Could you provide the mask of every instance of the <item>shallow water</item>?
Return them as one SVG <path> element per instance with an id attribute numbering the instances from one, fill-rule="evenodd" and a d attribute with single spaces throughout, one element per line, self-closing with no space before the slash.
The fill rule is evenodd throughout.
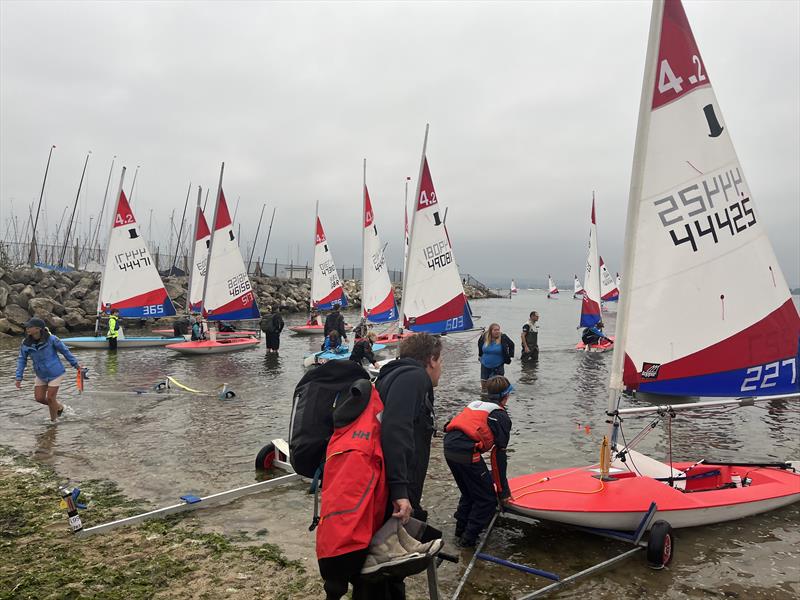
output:
<path id="1" fill-rule="evenodd" d="M 14 389 L 12 378 L 19 340 L 0 340 L 0 370 L 7 375 L 0 384 L 0 441 L 57 468 L 59 473 L 76 483 L 89 478 L 115 479 L 128 494 L 165 506 L 187 492 L 203 495 L 253 482 L 253 458 L 262 445 L 275 437 L 286 437 L 292 390 L 302 374 L 302 355 L 318 347 L 320 339 L 286 333 L 282 336 L 280 357 L 265 356 L 263 348 L 227 355 L 187 357 L 159 349 L 126 350 L 113 355 L 103 351 L 78 351 L 79 360 L 90 369 L 89 392 L 79 397 L 71 380 L 64 385 L 59 398 L 71 407 L 58 425 L 50 426 L 45 408 L 32 402 L 29 376 L 22 392 Z M 481 327 L 497 321 L 519 346 L 519 329 L 532 308 L 540 312 L 540 358 L 537 365 L 522 367 L 517 359 L 506 370 L 516 389 L 508 405 L 514 424 L 510 449 L 510 476 L 595 461 L 604 430 L 604 414 L 611 355 L 575 353 L 579 304 L 568 295 L 548 301 L 542 291 L 522 291 L 512 299 L 473 301 Z M 705 598 L 711 596 L 749 598 L 794 598 L 800 596 L 800 504 L 767 514 L 726 524 L 679 531 L 673 565 L 660 573 L 649 570 L 640 556 L 561 592 L 560 598 Z M 677 460 L 779 460 L 800 458 L 800 404 L 773 401 L 769 406 L 679 416 L 673 426 L 672 452 Z M 230 505 L 198 512 L 211 529 L 228 532 L 269 530 L 269 540 L 281 544 L 292 557 L 306 558 L 313 573 L 313 535 L 307 531 L 313 504 L 301 483 L 240 500 Z M 503 520 L 491 535 L 485 552 L 565 575 L 609 557 L 625 546 L 559 528 L 530 526 Z M 436 395 L 438 425 L 478 395 L 477 334 L 465 333 L 445 337 L 444 374 Z M 435 438 L 423 503 L 430 511 L 433 524 L 444 527 L 451 550 L 452 515 L 459 495 L 441 455 L 441 438 Z M 488 563 L 478 563 L 462 597 L 513 598 L 545 584 L 543 580 Z M 150 387 L 168 375 L 195 389 L 212 391 L 226 381 L 238 395 L 229 401 L 183 393 L 154 394 Z M 439 572 L 443 592 L 451 594 L 470 556 L 464 553 L 460 566 L 444 563 Z M 663 428 L 657 428 L 639 448 L 657 458 L 666 457 L 667 441 Z M 412 583 L 412 596 L 424 597 L 424 580 Z M 608 332 L 614 332 L 614 307 L 605 319 Z M 637 431 L 635 419 L 627 420 L 628 436 Z M 299 314 L 286 322 L 295 325 L 303 319 Z"/>

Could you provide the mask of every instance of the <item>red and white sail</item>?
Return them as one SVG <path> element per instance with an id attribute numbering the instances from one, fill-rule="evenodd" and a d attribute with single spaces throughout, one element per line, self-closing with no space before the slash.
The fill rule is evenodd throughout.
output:
<path id="1" fill-rule="evenodd" d="M 362 306 L 362 316 L 372 322 L 379 323 L 398 320 L 398 313 L 385 259 L 384 247 L 381 242 L 375 222 L 375 217 L 366 183 L 363 190 L 363 249 L 361 302 Z"/>
<path id="2" fill-rule="evenodd" d="M 444 223 L 443 207 L 435 191 L 426 156 L 423 149 L 420 179 L 413 209 L 410 245 L 402 299 L 402 309 L 405 328 L 420 332 L 441 333 L 471 329 L 473 325 L 471 315 L 447 230 Z"/>
<path id="3" fill-rule="evenodd" d="M 175 315 L 175 310 L 156 268 L 124 192 L 120 190 L 114 215 L 113 227 L 110 234 L 100 293 L 99 304 L 102 311 L 108 313 L 113 309 L 118 309 L 122 318 L 143 318 Z"/>
<path id="4" fill-rule="evenodd" d="M 582 299 L 580 327 L 592 327 L 601 320 L 600 309 L 601 296 L 599 260 L 597 246 L 597 232 L 595 208 L 595 201 L 593 196 L 589 239 L 589 243 L 584 280 L 584 288 L 585 292 Z"/>
<path id="5" fill-rule="evenodd" d="M 220 187 L 215 209 L 214 228 L 210 245 L 201 314 L 209 320 L 231 320 L 256 319 L 260 317 L 255 297 L 233 229 L 229 211 L 222 187 Z"/>
<path id="6" fill-rule="evenodd" d="M 548 274 L 548 294 L 552 295 L 560 293 L 559 292 L 559 290 L 551 275 Z"/>
<path id="7" fill-rule="evenodd" d="M 574 290 L 573 297 L 577 298 L 582 296 L 585 292 L 583 287 L 576 273 L 574 276 Z"/>
<path id="8" fill-rule="evenodd" d="M 315 246 L 311 288 L 311 307 L 318 310 L 328 310 L 336 304 L 342 307 L 346 307 L 348 303 L 328 243 L 320 218 L 317 215 L 315 227 Z"/>
<path id="9" fill-rule="evenodd" d="M 619 296 L 619 292 L 613 278 L 607 268 L 601 255 L 599 258 L 601 285 L 601 299 L 605 302 L 613 302 L 618 300 Z"/>
<path id="10" fill-rule="evenodd" d="M 656 7 L 655 19 L 648 51 L 629 205 L 625 270 L 617 332 L 617 355 L 612 373 L 612 389 L 633 388 L 649 392 L 688 396 L 737 396 L 798 392 L 798 340 L 800 336 L 800 318 L 756 207 L 756 203 L 735 150 L 706 67 L 680 1 L 670 0 Z"/>
<path id="11" fill-rule="evenodd" d="M 514 279 L 511 280 L 510 288 L 510 292 L 513 294 L 518 293 L 518 289 Z"/>
<path id="12" fill-rule="evenodd" d="M 191 282 L 189 293 L 189 304 L 191 312 L 201 312 L 203 290 L 206 273 L 206 268 L 211 236 L 209 228 L 203 212 L 198 204 L 196 217 L 197 221 L 192 265 Z"/>

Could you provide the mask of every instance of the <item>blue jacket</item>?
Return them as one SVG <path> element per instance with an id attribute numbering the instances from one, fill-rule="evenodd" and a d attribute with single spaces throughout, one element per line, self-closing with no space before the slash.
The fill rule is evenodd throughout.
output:
<path id="1" fill-rule="evenodd" d="M 21 381 L 29 356 L 32 360 L 34 372 L 42 380 L 48 382 L 60 376 L 65 373 L 65 369 L 57 353 L 62 354 L 73 367 L 78 368 L 78 361 L 59 338 L 45 330 L 42 334 L 42 338 L 37 341 L 28 336 L 23 340 L 18 357 L 15 378 Z"/>

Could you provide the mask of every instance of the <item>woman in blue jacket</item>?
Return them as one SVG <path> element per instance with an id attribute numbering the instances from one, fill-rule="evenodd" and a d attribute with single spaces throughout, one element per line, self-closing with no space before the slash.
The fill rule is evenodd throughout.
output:
<path id="1" fill-rule="evenodd" d="M 36 318 L 31 318 L 24 326 L 27 334 L 21 345 L 16 370 L 16 387 L 20 389 L 24 371 L 27 365 L 28 357 L 32 360 L 35 377 L 34 384 L 34 398 L 37 403 L 48 405 L 51 421 L 55 421 L 63 412 L 64 406 L 57 401 L 58 389 L 65 375 L 65 369 L 57 353 L 61 353 L 74 368 L 80 369 L 80 364 L 60 339 L 48 331 L 43 320 Z"/>
<path id="2" fill-rule="evenodd" d="M 478 351 L 481 368 L 481 388 L 483 393 L 487 391 L 487 381 L 492 377 L 504 375 L 504 364 L 510 364 L 514 355 L 515 347 L 513 341 L 501 332 L 500 325 L 496 323 L 492 323 L 487 330 L 478 340 Z"/>

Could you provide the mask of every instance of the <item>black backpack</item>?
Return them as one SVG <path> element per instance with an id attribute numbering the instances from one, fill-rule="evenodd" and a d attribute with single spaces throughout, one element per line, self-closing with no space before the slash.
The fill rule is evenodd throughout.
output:
<path id="1" fill-rule="evenodd" d="M 333 419 L 333 410 L 338 398 L 351 393 L 354 383 L 361 379 L 369 380 L 369 376 L 362 366 L 350 360 L 333 360 L 325 363 L 309 371 L 301 378 L 294 391 L 289 434 L 290 463 L 295 471 L 302 476 L 313 478 L 324 461 L 326 449 L 334 428 Z"/>

